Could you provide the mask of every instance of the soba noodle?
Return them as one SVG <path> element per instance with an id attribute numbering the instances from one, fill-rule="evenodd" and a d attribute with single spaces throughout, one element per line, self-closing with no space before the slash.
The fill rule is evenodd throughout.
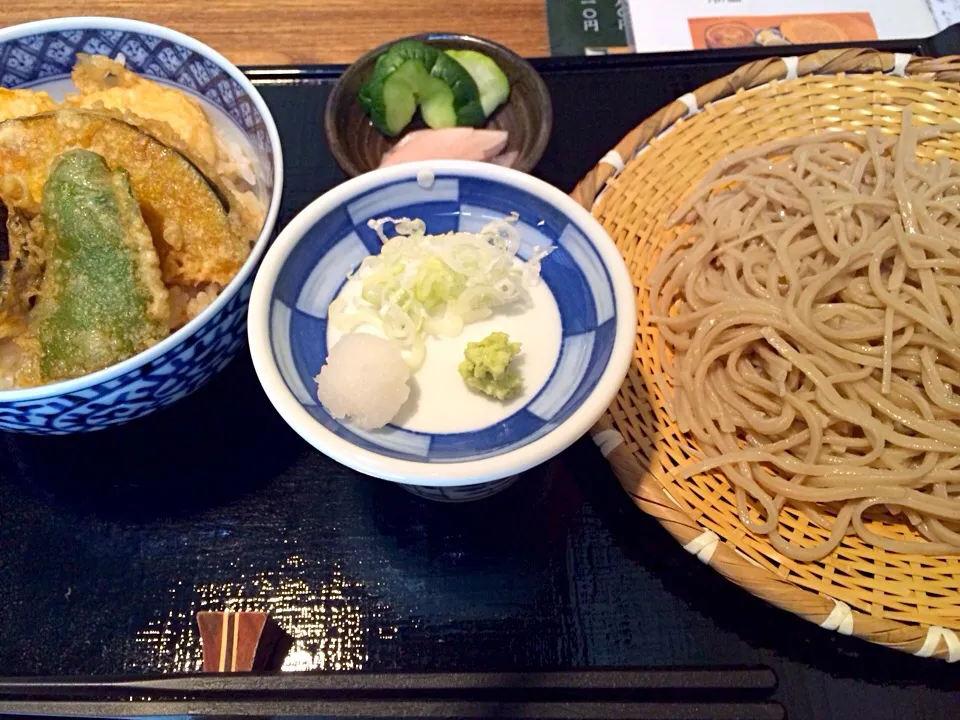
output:
<path id="1" fill-rule="evenodd" d="M 870 544 L 891 551 L 935 555 L 960 553 L 960 165 L 944 157 L 928 163 L 917 160 L 917 144 L 960 126 L 915 128 L 906 109 L 899 136 L 868 129 L 865 134 L 838 132 L 782 140 L 730 155 L 713 168 L 669 223 L 684 226 L 661 256 L 649 280 L 652 320 L 659 330 L 661 365 L 674 386 L 668 409 L 702 452 L 701 460 L 679 470 L 683 478 L 718 469 L 733 483 L 740 520 L 753 532 L 765 535 L 781 554 L 803 561 L 817 561 L 830 553 L 851 532 Z M 828 539 L 810 548 L 790 541 L 780 531 L 783 506 L 792 506 L 825 529 Z M 901 533 L 898 539 L 877 534 L 868 521 L 879 518 L 912 526 L 916 533 Z M 655 381 L 666 390 L 667 378 L 659 374 Z"/>

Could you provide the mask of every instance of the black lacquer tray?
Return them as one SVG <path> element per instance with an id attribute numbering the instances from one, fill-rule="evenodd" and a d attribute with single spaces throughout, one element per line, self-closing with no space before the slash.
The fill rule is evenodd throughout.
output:
<path id="1" fill-rule="evenodd" d="M 792 717 L 948 718 L 960 714 L 957 666 L 914 658 L 822 630 L 749 596 L 678 548 L 674 540 L 630 503 L 590 441 L 583 440 L 500 495 L 474 504 L 448 505 L 420 501 L 396 486 L 355 474 L 312 450 L 272 411 L 244 351 L 219 377 L 192 397 L 145 420 L 96 434 L 57 438 L 0 435 L 0 677 L 151 675 L 199 670 L 201 649 L 194 615 L 201 610 L 265 610 L 291 633 L 294 643 L 285 668 L 336 671 L 511 671 L 594 667 L 768 665 L 780 679 L 773 697 Z M 535 60 L 553 96 L 555 118 L 554 136 L 535 174 L 568 191 L 636 123 L 676 97 L 770 50 Z M 342 67 L 247 68 L 276 116 L 287 166 L 280 228 L 311 200 L 344 179 L 325 144 L 321 122 L 325 100 Z M 927 40 L 880 43 L 885 49 L 929 55 L 960 53 L 960 26 Z M 802 54 L 811 48 L 793 48 L 779 54 Z"/>

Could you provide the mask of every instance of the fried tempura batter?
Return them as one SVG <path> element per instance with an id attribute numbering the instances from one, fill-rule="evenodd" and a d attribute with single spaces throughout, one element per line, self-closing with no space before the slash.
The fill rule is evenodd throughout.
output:
<path id="1" fill-rule="evenodd" d="M 12 118 L 27 117 L 56 109 L 57 103 L 46 93 L 41 91 L 25 90 L 18 89 L 12 90 L 0 86 L 0 122 Z"/>
<path id="2" fill-rule="evenodd" d="M 181 155 L 133 126 L 89 111 L 71 109 L 25 119 L 10 120 L 0 125 L 0 174 L 25 178 L 30 200 L 23 203 L 33 212 L 39 212 L 40 200 L 54 157 L 73 148 L 89 149 L 103 156 L 112 169 L 122 168 L 128 171 L 145 219 L 153 235 L 161 261 L 164 282 L 170 285 L 197 285 L 214 282 L 226 286 L 249 255 L 249 243 L 237 230 L 211 183 Z"/>
<path id="3" fill-rule="evenodd" d="M 65 97 L 64 105 L 92 109 L 104 109 L 132 114 L 141 119 L 166 124 L 197 156 L 205 164 L 215 168 L 218 158 L 218 148 L 214 131 L 202 107 L 195 99 L 180 91 L 139 76 L 115 61 L 101 55 L 89 55 L 80 53 L 71 78 L 81 93 Z M 163 142 L 168 138 L 160 137 Z"/>
<path id="4" fill-rule="evenodd" d="M 41 217 L 31 218 L 16 206 L 8 207 L 0 195 L 0 339 L 15 337 L 27 329 L 28 315 L 39 289 L 44 267 L 43 226 Z"/>

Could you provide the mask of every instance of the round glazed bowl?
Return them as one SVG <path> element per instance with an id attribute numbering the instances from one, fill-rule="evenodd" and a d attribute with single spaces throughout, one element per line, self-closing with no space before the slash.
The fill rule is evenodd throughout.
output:
<path id="1" fill-rule="evenodd" d="M 483 53 L 495 61 L 507 77 L 511 88 L 508 101 L 494 112 L 481 127 L 508 131 L 509 139 L 505 150 L 518 152 L 513 168 L 526 172 L 531 171 L 544 153 L 552 130 L 552 105 L 549 93 L 543 80 L 530 63 L 503 46 L 488 40 L 460 34 L 435 32 L 400 38 L 369 51 L 346 69 L 329 96 L 325 111 L 324 128 L 328 143 L 338 163 L 347 175 L 353 177 L 378 167 L 383 157 L 408 131 L 425 128 L 418 116 L 398 138 L 387 137 L 374 127 L 357 99 L 357 92 L 372 75 L 377 58 L 392 45 L 403 40 L 416 40 L 443 50 L 473 50 Z"/>
<path id="2" fill-rule="evenodd" d="M 250 305 L 249 340 L 256 372 L 270 400 L 294 430 L 321 452 L 362 473 L 403 484 L 420 496 L 453 501 L 483 498 L 507 486 L 514 476 L 551 458 L 583 435 L 606 409 L 622 383 L 633 355 L 636 321 L 634 289 L 626 267 L 611 239 L 589 214 L 558 189 L 518 171 L 478 162 L 429 160 L 376 170 L 344 183 L 313 202 L 285 228 L 267 254 L 256 279 Z M 430 235 L 456 230 L 479 231 L 488 221 L 507 217 L 513 212 L 519 213 L 520 258 L 528 259 L 536 245 L 556 248 L 542 261 L 541 281 L 530 290 L 530 305 L 522 311 L 497 312 L 491 319 L 467 325 L 457 338 L 427 339 L 426 362 L 414 376 L 412 396 L 391 424 L 371 432 L 333 418 L 317 400 L 315 379 L 339 333 L 327 323 L 327 309 L 361 261 L 382 246 L 368 220 L 383 217 L 423 219 Z M 467 342 L 480 340 L 499 329 L 521 344 L 523 393 L 504 404 L 469 391 L 457 371 Z"/>
<path id="3" fill-rule="evenodd" d="M 264 226 L 245 264 L 214 302 L 185 326 L 147 350 L 116 365 L 76 379 L 30 388 L 0 391 L 0 429 L 37 434 L 61 434 L 102 429 L 149 414 L 192 393 L 228 363 L 243 344 L 247 306 L 254 269 L 261 258 L 275 225 L 282 187 L 283 165 L 279 137 L 269 110 L 256 89 L 236 67 L 215 51 L 190 37 L 156 25 L 114 18 L 59 18 L 0 29 L 0 87 L 47 90 L 56 100 L 73 87 L 69 76 L 79 52 L 115 57 L 122 55 L 128 68 L 141 75 L 182 90 L 200 100 L 215 126 L 247 151 L 257 175 L 258 191 L 267 208 Z"/>

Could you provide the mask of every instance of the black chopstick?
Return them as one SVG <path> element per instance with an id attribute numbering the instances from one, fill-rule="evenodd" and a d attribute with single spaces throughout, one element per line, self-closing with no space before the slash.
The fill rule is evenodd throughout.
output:
<path id="1" fill-rule="evenodd" d="M 68 717 L 127 718 L 138 716 L 203 715 L 226 716 L 358 718 L 490 718 L 536 718 L 540 720 L 715 720 L 782 720 L 786 717 L 783 707 L 775 703 L 674 703 L 542 702 L 522 703 L 418 700 L 304 701 L 172 701 L 140 702 L 48 701 L 0 701 L 0 714 Z"/>
<path id="2" fill-rule="evenodd" d="M 335 718 L 541 718 L 545 720 L 592 719 L 685 720 L 779 720 L 786 716 L 781 705 L 764 700 L 777 686 L 776 674 L 766 666 L 743 667 L 598 669 L 567 671 L 491 673 L 260 673 L 193 674 L 140 677 L 0 678 L 0 714 L 72 717 L 124 717 L 172 715 L 198 715 L 269 717 L 321 716 Z"/>
<path id="3" fill-rule="evenodd" d="M 596 669 L 572 671 L 486 673 L 296 673 L 262 674 L 255 673 L 199 674 L 124 677 L 0 678 L 0 698 L 50 696 L 100 698 L 118 695 L 175 695 L 180 697 L 225 693 L 235 696 L 262 694 L 309 697 L 374 694 L 380 697 L 387 695 L 418 694 L 473 697 L 490 694 L 519 693 L 541 695 L 600 693 L 656 695 L 673 691 L 697 696 L 719 694 L 767 694 L 777 688 L 777 678 L 772 669 L 762 666 L 742 667 L 614 669 Z"/>

